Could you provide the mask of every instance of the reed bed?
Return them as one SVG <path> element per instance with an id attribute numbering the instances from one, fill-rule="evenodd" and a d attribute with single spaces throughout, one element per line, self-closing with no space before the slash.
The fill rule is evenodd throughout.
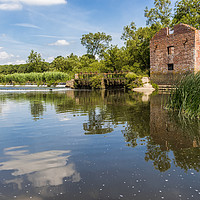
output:
<path id="1" fill-rule="evenodd" d="M 66 73 L 60 72 L 52 72 L 36 73 L 32 72 L 34 73 L 19 73 L 4 75 L 0 75 L 0 83 L 3 84 L 19 84 L 34 83 L 38 84 L 39 83 L 43 83 L 43 84 L 59 82 L 65 82 L 69 80 L 70 80 L 70 76 Z"/>
<path id="2" fill-rule="evenodd" d="M 179 115 L 183 115 L 184 117 L 191 118 L 191 119 L 198 118 L 200 119 L 200 73 L 196 73 L 198 74 L 192 74 L 188 75 L 182 79 L 176 87 L 171 91 L 169 99 L 166 107 L 174 111 L 178 111 Z"/>

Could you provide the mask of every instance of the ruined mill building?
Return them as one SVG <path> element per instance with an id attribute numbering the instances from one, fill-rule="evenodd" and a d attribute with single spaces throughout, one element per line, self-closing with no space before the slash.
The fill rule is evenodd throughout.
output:
<path id="1" fill-rule="evenodd" d="M 195 73 L 200 71 L 200 31 L 188 25 L 184 24 L 179 24 L 174 26 L 173 32 L 171 32 L 169 28 L 164 28 L 159 31 L 151 40 L 150 45 L 150 76 L 152 81 L 160 85 L 170 85 L 180 79 L 184 74 L 191 73 Z"/>

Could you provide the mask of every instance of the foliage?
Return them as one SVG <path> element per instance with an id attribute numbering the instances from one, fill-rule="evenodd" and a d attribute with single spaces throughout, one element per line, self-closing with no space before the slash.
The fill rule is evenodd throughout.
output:
<path id="1" fill-rule="evenodd" d="M 141 87 L 143 85 L 142 82 L 141 77 L 136 78 L 134 81 L 132 81 L 127 84 L 127 88 L 130 89 Z"/>
<path id="2" fill-rule="evenodd" d="M 29 66 L 31 70 L 31 72 L 43 72 L 48 70 L 47 64 L 46 64 L 44 59 L 42 59 L 41 54 L 36 52 L 33 51 L 35 50 L 31 50 L 30 55 L 28 57 L 27 63 Z"/>
<path id="3" fill-rule="evenodd" d="M 133 81 L 137 79 L 135 78 L 139 78 L 138 77 L 134 72 L 129 72 L 126 76 L 126 77 L 129 81 Z"/>
<path id="4" fill-rule="evenodd" d="M 153 88 L 157 91 L 159 88 L 159 86 L 155 83 L 152 82 L 151 84 Z"/>
<path id="5" fill-rule="evenodd" d="M 73 54 L 73 53 L 71 54 L 65 58 L 66 57 L 59 56 L 55 58 L 51 64 L 51 69 L 54 70 L 62 72 L 70 72 L 74 71 L 76 72 L 80 67 L 81 69 L 81 64 L 78 56 Z"/>
<path id="6" fill-rule="evenodd" d="M 175 24 L 184 23 L 192 26 L 198 29 L 200 29 L 200 1 L 198 0 L 180 0 L 182 1 L 177 1 L 175 6 L 174 15 L 172 22 L 173 27 Z"/>
<path id="7" fill-rule="evenodd" d="M 106 35 L 106 34 L 102 32 L 103 33 L 97 32 L 99 33 L 90 33 L 82 35 L 81 42 L 82 45 L 86 47 L 87 51 L 87 53 L 93 56 L 100 55 L 98 56 L 102 56 L 103 52 L 108 48 L 109 44 L 112 40 L 112 37 L 110 35 Z"/>
<path id="8" fill-rule="evenodd" d="M 127 64 L 126 59 L 127 59 L 125 53 L 124 48 L 121 48 L 121 49 L 116 46 L 111 46 L 104 54 L 104 67 L 102 71 L 103 72 L 109 72 L 122 71 L 124 66 Z"/>
<path id="9" fill-rule="evenodd" d="M 126 66 L 129 66 L 130 71 L 133 71 L 137 73 L 141 73 L 141 71 L 144 71 L 150 67 L 150 42 L 151 38 L 155 35 L 155 33 L 159 31 L 161 27 L 159 24 L 150 26 L 151 27 L 145 27 L 143 28 L 141 27 L 137 29 L 135 23 L 133 22 L 129 25 L 124 27 L 124 31 L 121 38 L 125 41 L 126 48 L 125 46 L 125 48 Z"/>
<path id="10" fill-rule="evenodd" d="M 21 64 L 19 65 L 1 65 L 0 68 L 0 74 L 6 74 L 21 73 L 28 73 L 32 72 L 32 71 L 29 65 L 27 64 Z"/>
<path id="11" fill-rule="evenodd" d="M 157 24 L 161 24 L 164 27 L 169 26 L 171 22 L 171 18 L 170 20 L 172 14 L 171 13 L 172 10 L 171 5 L 171 1 L 169 0 L 154 0 L 154 5 L 155 7 L 148 10 L 148 6 L 144 11 L 145 12 L 145 16 L 147 19 L 146 24 L 147 22 L 147 25 Z"/>
<path id="12" fill-rule="evenodd" d="M 139 76 L 133 72 L 129 72 L 126 76 L 127 82 L 127 88 L 130 89 L 131 89 L 142 86 L 142 81 L 141 76 Z"/>
<path id="13" fill-rule="evenodd" d="M 51 82 L 52 83 L 57 81 L 62 82 L 66 82 L 64 81 L 70 80 L 71 77 L 68 74 L 60 72 L 45 72 L 43 73 L 30 73 L 22 74 L 18 73 L 5 75 L 0 75 L 0 83 L 6 84 L 7 83 L 16 83 L 20 84 L 31 83 L 47 83 Z"/>
<path id="14" fill-rule="evenodd" d="M 196 117 L 200 118 L 200 73 L 196 74 L 191 74 L 183 78 L 177 86 L 171 91 L 170 98 L 169 98 L 167 106 L 168 108 L 179 112 L 179 114 L 189 118 L 196 118 Z"/>
<path id="15" fill-rule="evenodd" d="M 91 77 L 89 81 L 90 81 L 90 84 L 92 88 L 96 89 L 100 89 L 101 88 L 102 78 L 103 80 L 103 75 L 98 75 Z"/>

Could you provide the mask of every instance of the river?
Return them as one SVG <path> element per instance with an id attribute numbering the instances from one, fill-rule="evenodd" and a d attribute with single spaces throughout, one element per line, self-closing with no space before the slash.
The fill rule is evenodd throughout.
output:
<path id="1" fill-rule="evenodd" d="M 136 93 L 117 90 L 110 91 L 106 90 L 98 91 L 82 90 L 50 91 L 0 91 L 0 200 L 7 200 L 15 199 L 20 200 L 30 199 L 37 200 L 113 200 L 121 199 L 128 200 L 156 200 L 160 199 L 175 200 L 200 199 L 200 121 L 189 121 L 169 112 L 164 109 L 164 103 L 167 99 L 167 95 L 152 95 L 149 100 Z"/>

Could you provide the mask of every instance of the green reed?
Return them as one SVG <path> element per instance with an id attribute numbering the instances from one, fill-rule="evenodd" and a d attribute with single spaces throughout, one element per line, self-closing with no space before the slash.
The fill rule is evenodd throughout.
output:
<path id="1" fill-rule="evenodd" d="M 167 107 L 175 111 L 178 111 L 179 115 L 182 115 L 188 118 L 192 118 L 190 119 L 196 118 L 200 118 L 200 73 L 196 73 L 198 74 L 192 74 L 188 75 L 181 80 L 177 86 L 171 91 L 170 96 L 168 100 Z"/>
<path id="2" fill-rule="evenodd" d="M 36 73 L 32 72 L 34 73 L 19 73 L 3 75 L 0 75 L 0 83 L 3 84 L 9 84 L 7 83 L 14 84 L 18 84 L 35 83 L 40 83 L 42 84 L 60 82 L 64 82 L 70 80 L 70 78 L 71 78 L 69 74 L 61 72 L 52 72 Z"/>

